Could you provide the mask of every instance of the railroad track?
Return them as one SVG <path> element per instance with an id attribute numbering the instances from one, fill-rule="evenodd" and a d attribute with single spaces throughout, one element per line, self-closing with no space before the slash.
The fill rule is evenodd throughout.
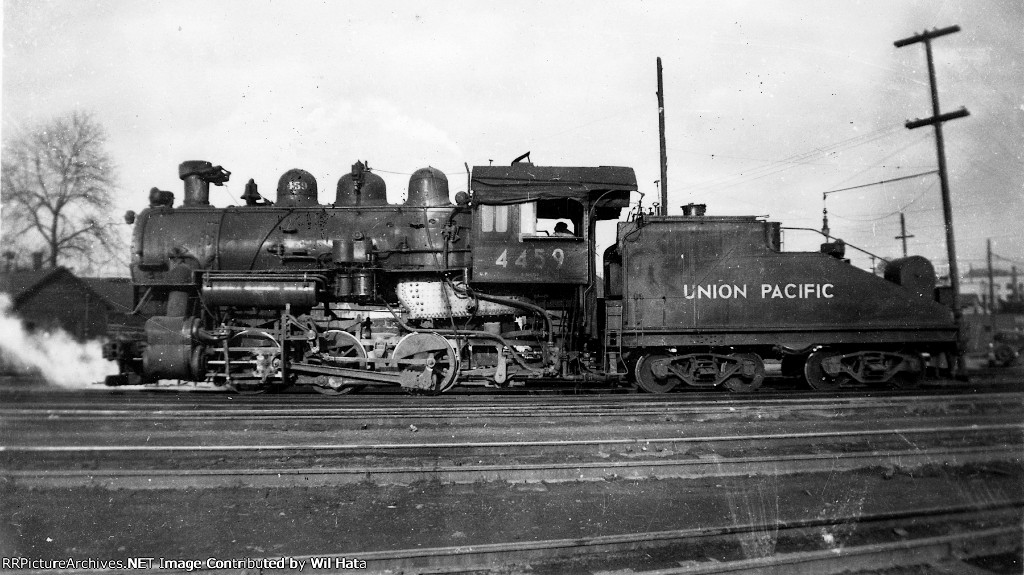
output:
<path id="1" fill-rule="evenodd" d="M 571 567 L 574 572 L 610 572 L 607 566 L 629 566 L 628 572 L 640 575 L 686 575 L 737 574 L 822 575 L 926 565 L 961 566 L 951 573 L 970 573 L 963 560 L 1019 551 L 1022 529 L 1020 522 L 1024 499 L 967 507 L 943 507 L 773 522 L 764 522 L 595 537 L 494 544 L 362 552 L 355 550 L 328 557 L 333 558 L 359 558 L 373 572 L 400 573 L 481 573 L 560 572 Z M 833 534 L 859 529 L 857 544 L 848 545 L 838 541 Z M 708 548 L 721 553 L 721 558 L 709 558 Z M 312 556 L 296 557 L 308 564 Z"/>
<path id="2" fill-rule="evenodd" d="M 852 389 L 838 393 L 812 391 L 805 388 L 763 388 L 752 394 L 735 395 L 720 390 L 704 391 L 697 390 L 661 395 L 637 393 L 625 388 L 610 390 L 567 389 L 556 392 L 541 390 L 518 390 L 514 392 L 490 389 L 478 392 L 437 396 L 412 395 L 399 391 L 380 393 L 369 392 L 328 398 L 314 393 L 288 393 L 253 396 L 232 394 L 218 389 L 195 389 L 191 387 L 130 390 L 112 390 L 101 387 L 84 390 L 68 390 L 45 388 L 28 390 L 0 389 L 0 403 L 44 408 L 48 406 L 74 408 L 90 405 L 117 405 L 127 409 L 155 409 L 161 406 L 174 405 L 202 408 L 222 407 L 226 405 L 262 408 L 305 406 L 327 408 L 333 407 L 388 406 L 433 405 L 441 406 L 515 404 L 527 401 L 569 402 L 579 404 L 588 402 L 667 403 L 819 400 L 841 403 L 865 397 L 923 397 L 935 395 L 982 395 L 1019 392 L 1021 382 L 1016 378 L 1011 382 L 996 384 L 970 384 L 954 382 L 922 387 L 916 390 Z"/>
<path id="3" fill-rule="evenodd" d="M 131 453 L 137 461 L 127 461 L 127 454 L 117 464 L 133 468 L 172 453 L 181 465 L 210 466 L 202 460 L 213 458 L 215 451 L 244 467 L 263 467 L 261 460 L 284 456 L 294 463 L 308 459 L 307 467 L 330 465 L 346 454 L 414 458 L 408 452 L 433 449 L 435 460 L 441 452 L 488 456 L 482 445 L 491 445 L 491 451 L 514 455 L 533 450 L 535 456 L 554 452 L 577 459 L 584 450 L 596 453 L 613 449 L 597 445 L 650 444 L 662 454 L 693 452 L 679 438 L 695 443 L 716 443 L 714 438 L 751 436 L 746 445 L 735 439 L 731 444 L 755 450 L 771 443 L 764 440 L 823 442 L 854 438 L 877 442 L 881 436 L 894 437 L 893 429 L 920 436 L 920 429 L 963 427 L 968 435 L 999 425 L 1012 425 L 1004 431 L 1018 433 L 1013 427 L 1024 410 L 1024 395 L 1001 394 L 977 398 L 945 395 L 931 398 L 858 398 L 837 406 L 812 399 L 764 404 L 751 401 L 694 405 L 672 401 L 643 405 L 598 402 L 577 406 L 560 402 L 522 405 L 421 406 L 398 411 L 388 408 L 319 408 L 298 413 L 282 409 L 188 410 L 4 410 L 0 415 L 0 464 L 11 469 L 30 452 L 38 464 L 73 465 L 88 452 L 101 463 L 115 453 Z M 881 431 L 882 435 L 864 436 L 864 429 Z M 327 462 L 316 460 L 322 453 L 332 455 Z"/>
<path id="4" fill-rule="evenodd" d="M 852 470 L 870 467 L 914 468 L 926 465 L 960 465 L 1024 459 L 1024 424 L 1000 424 L 873 430 L 718 436 L 618 439 L 442 443 L 239 445 L 4 446 L 0 451 L 5 465 L 2 477 L 20 487 L 54 487 L 91 486 L 134 489 L 175 488 L 209 488 L 225 486 L 280 487 L 351 484 L 365 482 L 380 484 L 411 484 L 416 482 L 469 483 L 480 481 L 551 482 L 789 474 Z M 167 468 L 167 461 L 175 461 L 180 468 Z M 71 469 L 79 461 L 87 468 Z M 261 466 L 269 458 L 275 465 Z"/>
<path id="5" fill-rule="evenodd" d="M 378 417 L 524 417 L 579 416 L 613 414 L 654 415 L 754 411 L 783 406 L 792 410 L 816 410 L 820 409 L 853 410 L 912 407 L 918 409 L 927 405 L 1024 406 L 1024 395 L 1020 392 L 1001 392 L 975 395 L 953 394 L 877 394 L 840 397 L 828 396 L 774 398 L 722 396 L 711 400 L 680 399 L 670 396 L 648 398 L 652 396 L 616 397 L 614 401 L 604 397 L 517 398 L 455 403 L 403 397 L 401 401 L 367 405 L 365 401 L 344 401 L 305 403 L 293 406 L 281 406 L 274 403 L 190 403 L 185 406 L 161 402 L 135 402 L 114 407 L 104 405 L 96 408 L 78 403 L 55 403 L 47 401 L 0 408 L 0 419 L 17 420 L 45 417 L 49 419 L 123 419 L 127 417 L 138 419 L 229 419 L 250 417 L 299 419 L 312 418 L 351 419 Z"/>
<path id="6" fill-rule="evenodd" d="M 728 573 L 735 575 L 810 575 L 851 574 L 886 569 L 935 567 L 946 573 L 982 572 L 967 563 L 972 559 L 1019 553 L 1022 534 L 1021 521 L 1024 500 L 1003 500 L 980 505 L 906 509 L 889 512 L 728 524 L 676 530 L 475 545 L 385 550 L 360 550 L 314 555 L 288 555 L 285 569 L 253 563 L 262 559 L 280 561 L 280 557 L 248 558 L 253 570 L 264 574 L 294 572 L 297 564 L 319 573 L 339 573 L 352 564 L 369 573 L 501 573 L 630 573 L 638 575 L 707 575 Z M 203 563 L 187 572 L 211 575 L 239 573 L 239 566 L 224 567 L 225 557 L 218 563 Z M 113 569 L 68 570 L 64 573 L 116 573 Z M 16 575 L 35 575 L 43 570 L 9 570 Z M 183 572 L 152 567 L 138 572 Z"/>
<path id="7" fill-rule="evenodd" d="M 126 520 L 164 526 L 153 541 L 176 540 L 178 531 L 162 522 L 164 511 L 195 501 L 215 502 L 226 513 L 210 515 L 203 531 L 169 557 L 188 557 L 213 534 L 235 533 L 239 522 L 262 525 L 227 556 L 254 557 L 247 549 L 276 536 L 297 505 L 316 510 L 290 526 L 318 545 L 286 544 L 279 553 L 312 561 L 298 549 L 325 551 L 317 560 L 346 557 L 367 561 L 369 572 L 536 572 L 598 572 L 630 567 L 654 573 L 831 573 L 872 565 L 873 557 L 929 557 L 928 562 L 948 561 L 953 548 L 962 556 L 991 553 L 1019 545 L 1023 503 L 1014 499 L 1024 451 L 1023 395 L 1006 393 L 969 396 L 951 394 L 781 398 L 734 398 L 696 403 L 672 398 L 569 397 L 461 399 L 453 405 L 428 397 L 368 405 L 346 402 L 283 406 L 145 402 L 146 406 L 5 406 L 0 413 L 0 483 L 34 510 L 59 497 L 83 516 L 103 512 L 111 523 Z M 75 548 L 110 554 L 89 526 L 57 536 Z M 440 512 L 443 531 L 426 536 L 383 537 L 409 525 L 413 532 L 431 529 Z M 477 520 L 465 505 L 484 501 L 493 515 Z M 774 501 L 779 509 L 768 516 L 742 515 Z M 549 505 L 567 513 L 537 522 Z M 516 525 L 525 505 L 533 527 Z M 267 514 L 265 500 L 290 503 Z M 39 535 L 65 529 L 55 523 L 39 530 Z M 914 502 L 902 501 L 908 489 L 919 495 Z M 339 521 L 360 525 L 338 533 Z M 938 502 L 959 507 L 924 507 Z M 857 540 L 845 538 L 857 526 Z"/>

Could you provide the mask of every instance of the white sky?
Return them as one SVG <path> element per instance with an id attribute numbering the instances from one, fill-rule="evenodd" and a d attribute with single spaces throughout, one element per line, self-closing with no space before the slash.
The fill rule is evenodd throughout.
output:
<path id="1" fill-rule="evenodd" d="M 903 122 L 932 115 L 923 44 L 896 49 L 892 42 L 927 29 L 958 24 L 964 31 L 933 41 L 942 112 L 968 107 L 972 116 L 945 124 L 960 268 L 984 266 L 985 238 L 993 238 L 995 253 L 1024 265 L 1024 3 L 1014 0 L 979 2 L 843 1 L 651 2 L 607 1 L 553 2 L 73 1 L 3 1 L 3 131 L 10 131 L 77 109 L 93 112 L 109 133 L 108 149 L 119 167 L 119 216 L 126 209 L 142 209 L 152 185 L 182 194 L 176 166 L 183 160 L 206 159 L 233 172 L 229 186 L 211 190 L 214 205 L 237 203 L 247 179 L 255 178 L 263 195 L 272 198 L 279 175 L 298 166 L 317 176 L 322 204 L 333 200 L 335 183 L 359 158 L 385 178 L 392 202 L 401 199 L 412 171 L 430 164 L 448 173 L 453 193 L 465 189 L 465 164 L 507 163 L 526 150 L 541 165 L 621 165 L 634 167 L 647 205 L 657 200 L 658 152 L 655 57 L 664 61 L 671 214 L 686 202 L 708 203 L 709 214 L 768 215 L 788 226 L 821 227 L 822 192 L 935 169 L 936 159 L 931 127 L 908 131 Z M 911 250 L 942 265 L 946 258 L 938 179 L 931 177 L 833 194 L 828 201 L 832 233 L 881 255 L 899 255 L 899 210 L 906 211 Z M 791 231 L 787 248 L 814 249 L 821 237 Z"/>

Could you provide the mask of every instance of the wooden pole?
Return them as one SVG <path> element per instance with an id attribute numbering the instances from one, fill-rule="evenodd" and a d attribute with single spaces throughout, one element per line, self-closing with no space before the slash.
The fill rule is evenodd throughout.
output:
<path id="1" fill-rule="evenodd" d="M 668 194 L 667 161 L 664 97 L 661 58 L 657 57 L 657 84 L 658 88 L 657 93 L 659 117 L 660 164 L 660 197 L 661 205 L 660 207 L 661 215 L 668 215 Z"/>

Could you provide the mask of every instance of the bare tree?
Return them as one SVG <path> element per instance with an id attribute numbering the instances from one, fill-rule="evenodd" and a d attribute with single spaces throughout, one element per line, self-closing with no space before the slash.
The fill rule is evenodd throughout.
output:
<path id="1" fill-rule="evenodd" d="M 5 245 L 26 249 L 44 248 L 50 266 L 70 265 L 92 270 L 113 258 L 121 259 L 124 243 L 116 229 L 112 214 L 115 177 L 113 163 L 105 149 L 106 133 L 102 126 L 88 113 L 76 111 L 22 132 L 3 142 L 0 199 L 3 203 L 2 222 Z"/>

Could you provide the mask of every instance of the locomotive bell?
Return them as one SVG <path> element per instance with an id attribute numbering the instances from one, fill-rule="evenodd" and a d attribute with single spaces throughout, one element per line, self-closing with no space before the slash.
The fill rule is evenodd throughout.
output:
<path id="1" fill-rule="evenodd" d="M 298 168 L 289 170 L 282 175 L 278 183 L 276 205 L 289 207 L 306 206 L 318 206 L 317 183 L 315 177 L 307 171 Z"/>
<path id="2" fill-rule="evenodd" d="M 352 172 L 344 175 L 338 180 L 336 194 L 335 206 L 370 206 L 387 205 L 386 190 L 386 185 L 383 178 L 367 170 L 361 162 L 357 162 L 353 167 Z"/>
<path id="3" fill-rule="evenodd" d="M 448 181 L 444 173 L 436 168 L 429 167 L 417 170 L 410 178 L 406 206 L 427 206 L 446 205 L 450 204 Z"/>

